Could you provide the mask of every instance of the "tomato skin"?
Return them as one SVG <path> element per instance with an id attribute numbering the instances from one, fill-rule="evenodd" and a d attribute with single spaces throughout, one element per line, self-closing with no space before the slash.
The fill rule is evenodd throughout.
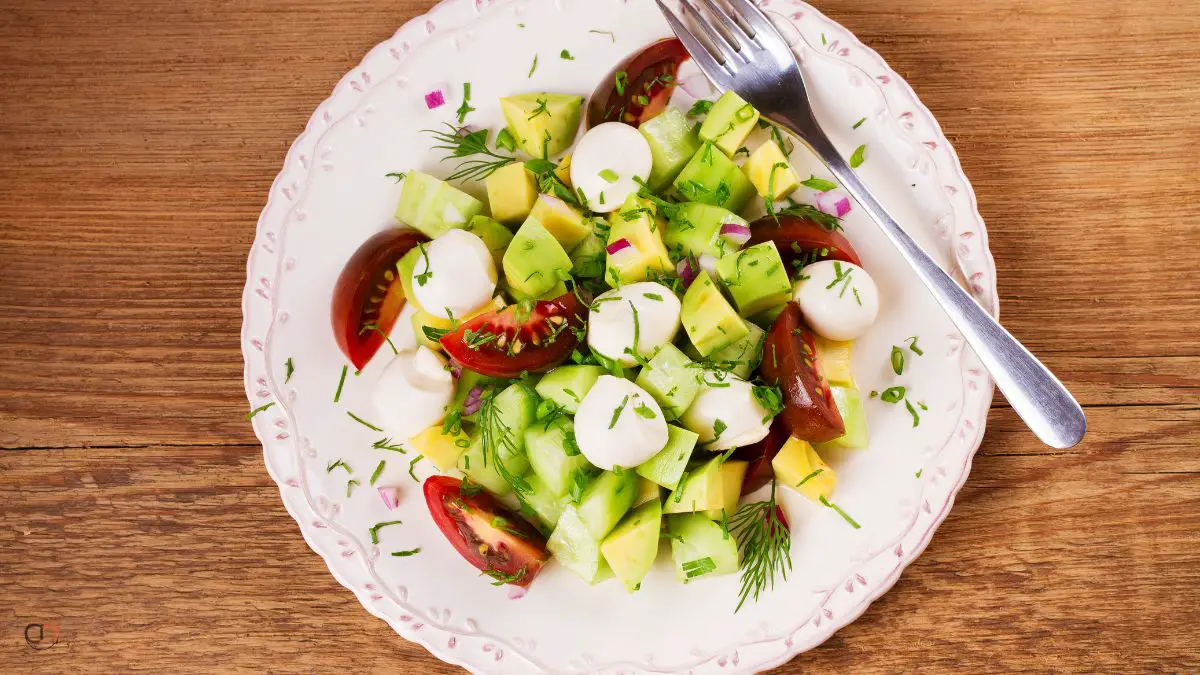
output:
<path id="1" fill-rule="evenodd" d="M 772 422 L 768 435 L 760 441 L 751 445 L 740 448 L 734 454 L 734 458 L 749 462 L 744 478 L 741 490 L 742 495 L 749 494 L 768 484 L 774 476 L 772 461 L 790 437 L 789 429 L 785 421 L 780 417 L 776 417 Z"/>
<path id="2" fill-rule="evenodd" d="M 384 343 L 406 301 L 395 265 L 403 255 L 428 238 L 416 231 L 392 229 L 377 234 L 365 242 L 350 259 L 339 276 L 334 289 L 331 316 L 335 338 L 342 351 L 358 370 L 362 370 Z M 377 325 L 379 330 L 364 330 L 364 325 Z M 372 298 L 380 298 L 381 302 L 371 303 Z"/>
<path id="3" fill-rule="evenodd" d="M 791 436 L 813 443 L 831 441 L 845 434 L 844 423 L 832 395 L 830 385 L 823 376 L 814 343 L 813 335 L 803 321 L 799 306 L 794 302 L 788 304 L 772 326 L 765 340 L 761 373 L 766 382 L 780 387 L 784 403 L 784 409 L 780 416 Z"/>
<path id="4" fill-rule="evenodd" d="M 506 583 L 526 587 L 533 581 L 549 558 L 544 537 L 532 526 L 514 513 L 481 488 L 469 496 L 461 493 L 462 481 L 448 476 L 433 476 L 424 481 L 423 490 L 428 508 L 437 526 L 455 549 L 465 560 L 482 572 L 495 572 L 507 577 L 520 576 Z M 492 525 L 498 517 L 504 519 L 504 530 L 498 529 Z"/>
<path id="5" fill-rule="evenodd" d="M 665 110 L 676 85 L 680 65 L 690 57 L 680 41 L 674 37 L 653 43 L 620 64 L 598 85 L 589 102 L 587 120 L 588 129 L 606 122 L 621 122 L 637 127 Z M 616 78 L 621 71 L 628 75 L 628 82 L 623 89 L 624 93 L 618 93 Z M 645 104 L 637 102 L 642 95 L 649 101 Z M 663 82 L 662 76 L 668 76 L 670 80 Z"/>
<path id="6" fill-rule="evenodd" d="M 463 324 L 455 331 L 441 337 L 440 342 L 445 352 L 465 368 L 487 376 L 508 379 L 519 377 L 523 372 L 535 373 L 548 371 L 567 360 L 579 342 L 576 332 L 582 330 L 584 309 L 574 293 L 568 293 L 552 300 L 535 302 L 531 308 L 523 308 L 518 304 L 479 316 Z M 468 331 L 474 336 L 483 333 L 503 335 L 503 339 L 494 340 L 471 347 L 468 343 Z M 521 322 L 523 312 L 528 312 L 527 318 Z"/>
<path id="7" fill-rule="evenodd" d="M 751 223 L 752 236 L 746 247 L 769 241 L 774 242 L 789 272 L 796 272 L 794 261 L 803 261 L 805 265 L 824 260 L 838 260 L 861 266 L 861 260 L 849 240 L 839 231 L 827 229 L 812 219 L 790 214 L 779 214 L 777 222 L 769 215 Z"/>

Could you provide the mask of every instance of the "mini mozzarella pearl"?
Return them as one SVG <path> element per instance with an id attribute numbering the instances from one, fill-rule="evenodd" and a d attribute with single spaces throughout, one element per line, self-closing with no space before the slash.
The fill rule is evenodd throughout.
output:
<path id="1" fill-rule="evenodd" d="M 447 232 L 425 246 L 426 255 L 421 256 L 414 267 L 412 286 L 415 299 L 426 312 L 439 317 L 460 318 L 479 308 L 491 300 L 497 284 L 497 273 L 494 260 L 487 246 L 477 235 L 456 229 Z M 421 284 L 422 274 L 431 273 Z"/>
<path id="2" fill-rule="evenodd" d="M 667 425 L 661 409 L 653 397 L 636 385 L 625 379 L 607 375 L 600 377 L 581 402 L 575 417 L 575 437 L 581 452 L 590 463 L 605 470 L 612 470 L 616 467 L 633 468 L 647 461 L 665 447 L 668 439 Z"/>
<path id="3" fill-rule="evenodd" d="M 411 351 L 400 352 L 386 368 L 373 388 L 372 402 L 380 420 L 386 425 L 388 432 L 402 438 L 409 438 L 442 421 L 454 395 L 454 382 L 443 358 L 425 346 Z"/>
<path id="4" fill-rule="evenodd" d="M 876 285 L 865 269 L 850 263 L 825 260 L 804 267 L 794 290 L 793 299 L 799 305 L 806 322 L 816 333 L 830 340 L 846 341 L 858 338 L 875 322 L 879 309 L 879 293 Z"/>
<path id="5" fill-rule="evenodd" d="M 642 282 L 628 285 L 602 294 L 594 302 L 589 314 L 588 343 L 595 351 L 625 367 L 637 366 L 638 362 L 626 349 L 633 350 L 635 333 L 634 309 L 637 313 L 637 354 L 644 358 L 652 358 L 661 346 L 671 342 L 680 328 L 681 303 L 671 290 L 660 284 L 652 282 Z"/>
<path id="6" fill-rule="evenodd" d="M 707 450 L 724 450 L 750 445 L 767 437 L 771 421 L 769 412 L 759 404 L 753 393 L 753 385 L 731 374 L 719 381 L 714 374 L 706 374 L 705 383 L 729 384 L 726 386 L 703 386 L 691 405 L 683 414 L 680 421 L 684 427 L 699 435 L 699 442 L 706 445 Z M 715 430 L 718 419 L 726 426 L 718 437 Z"/>
<path id="7" fill-rule="evenodd" d="M 600 213 L 607 213 L 620 209 L 629 196 L 640 188 L 634 177 L 644 180 L 649 176 L 653 162 L 651 150 L 648 143 L 638 130 L 626 124 L 611 122 L 598 125 L 586 133 L 578 143 L 572 156 L 570 171 L 573 185 L 585 195 L 590 210 Z"/>

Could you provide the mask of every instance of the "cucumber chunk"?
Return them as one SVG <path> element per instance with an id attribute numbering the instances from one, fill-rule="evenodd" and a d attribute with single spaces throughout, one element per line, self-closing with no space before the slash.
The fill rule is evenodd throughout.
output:
<path id="1" fill-rule="evenodd" d="M 599 377 L 607 372 L 599 366 L 581 365 L 561 366 L 546 374 L 535 388 L 540 396 L 561 406 L 569 413 L 574 414 L 578 411 L 579 405 Z"/>
<path id="2" fill-rule="evenodd" d="M 603 557 L 600 548 L 600 541 L 592 533 L 580 516 L 576 507 L 569 504 L 563 509 L 556 526 L 548 540 L 547 547 L 557 562 L 590 584 L 594 584 L 604 579 L 611 571 Z"/>
<path id="3" fill-rule="evenodd" d="M 668 516 L 668 531 L 671 538 L 672 553 L 678 578 L 685 583 L 704 576 L 736 573 L 739 566 L 738 546 L 735 538 L 719 524 L 697 512 Z"/>
<path id="4" fill-rule="evenodd" d="M 672 425 L 668 425 L 668 441 L 663 450 L 637 468 L 637 473 L 644 478 L 670 490 L 678 487 L 697 443 L 698 435 L 688 430 Z"/>
<path id="5" fill-rule="evenodd" d="M 636 384 L 652 396 L 661 406 L 665 419 L 669 421 L 679 418 L 691 404 L 699 390 L 700 384 L 697 377 L 701 372 L 686 355 L 673 345 L 667 344 L 662 346 L 658 352 L 639 373 Z"/>
<path id="6" fill-rule="evenodd" d="M 562 496 L 568 493 L 574 480 L 574 472 L 581 471 L 591 474 L 592 467 L 569 439 L 573 437 L 574 426 L 570 419 L 560 417 L 547 424 L 538 421 L 525 431 L 525 448 L 531 468 L 541 479 L 554 496 Z"/>
<path id="7" fill-rule="evenodd" d="M 625 470 L 620 473 L 604 472 L 593 481 L 584 492 L 577 508 L 579 516 L 596 539 L 601 539 L 609 533 L 632 506 L 637 496 L 637 476 L 632 470 Z"/>

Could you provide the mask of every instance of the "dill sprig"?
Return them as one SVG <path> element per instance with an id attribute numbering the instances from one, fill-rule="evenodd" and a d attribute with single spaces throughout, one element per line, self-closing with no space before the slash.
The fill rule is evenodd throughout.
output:
<path id="1" fill-rule="evenodd" d="M 756 602 L 760 594 L 769 588 L 773 589 L 777 573 L 785 582 L 792 565 L 790 551 L 790 531 L 775 498 L 776 483 L 772 481 L 770 499 L 742 506 L 729 521 L 729 530 L 737 539 L 741 553 L 741 588 L 735 614 L 751 596 Z"/>
<path id="2" fill-rule="evenodd" d="M 791 205 L 787 208 L 779 211 L 779 215 L 789 215 L 811 220 L 819 225 L 825 230 L 831 232 L 843 229 L 840 219 L 835 216 L 826 213 L 810 205 L 797 203 Z"/>
<path id="3" fill-rule="evenodd" d="M 499 393 L 495 387 L 490 387 L 482 394 L 478 417 L 485 467 L 488 462 L 493 462 L 498 474 L 514 491 L 519 499 L 533 492 L 532 488 L 524 478 L 513 474 L 505 465 L 500 452 L 510 457 L 520 453 L 520 449 L 510 428 L 504 423 L 496 406 L 496 398 Z M 510 386 L 526 386 L 521 383 L 516 383 Z"/>
<path id="4" fill-rule="evenodd" d="M 490 568 L 482 572 L 480 576 L 487 576 L 493 579 L 492 586 L 500 586 L 506 584 L 515 584 L 521 581 L 528 573 L 527 566 L 523 566 L 514 573 L 508 574 L 494 568 Z"/>
<path id="5" fill-rule="evenodd" d="M 448 180 L 470 180 L 481 181 L 496 171 L 517 161 L 515 157 L 498 154 L 488 147 L 489 130 L 485 129 L 461 135 L 453 125 L 445 124 L 450 131 L 424 130 L 438 142 L 432 149 L 443 150 L 450 154 L 442 160 L 455 159 L 464 159 L 458 165 L 455 172 L 449 176 Z"/>

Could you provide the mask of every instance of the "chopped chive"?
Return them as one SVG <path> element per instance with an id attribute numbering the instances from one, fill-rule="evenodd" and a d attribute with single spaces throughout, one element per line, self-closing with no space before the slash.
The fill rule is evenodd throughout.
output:
<path id="1" fill-rule="evenodd" d="M 919 348 L 917 344 L 918 340 L 918 336 L 913 336 L 904 341 L 909 342 L 909 348 L 911 351 L 919 356 L 923 356 L 924 352 Z"/>
<path id="2" fill-rule="evenodd" d="M 614 44 L 616 43 L 615 37 L 615 33 L 608 31 L 597 30 L 593 29 L 588 31 L 589 33 L 601 35 L 605 35 L 609 36 Z"/>
<path id="3" fill-rule="evenodd" d="M 798 488 L 802 486 L 812 479 L 823 473 L 824 469 L 817 469 L 803 478 L 796 486 Z"/>
<path id="4" fill-rule="evenodd" d="M 347 498 L 351 497 L 354 487 L 360 485 L 359 481 L 355 479 L 351 479 L 347 484 L 346 495 Z"/>
<path id="5" fill-rule="evenodd" d="M 289 382 L 294 372 L 294 367 L 293 360 L 290 356 L 285 363 L 285 385 Z"/>
<path id="6" fill-rule="evenodd" d="M 913 419 L 913 428 L 919 426 L 920 421 L 920 417 L 918 413 L 912 404 L 912 403 L 905 399 L 905 405 L 907 410 L 911 415 Z"/>
<path id="7" fill-rule="evenodd" d="M 381 459 L 377 466 L 373 472 L 369 480 L 369 485 L 374 486 L 377 480 L 383 471 L 386 465 L 386 461 Z"/>
<path id="8" fill-rule="evenodd" d="M 372 544 L 378 544 L 380 543 L 378 535 L 379 530 L 385 527 L 395 525 L 402 525 L 402 521 L 397 520 L 395 521 L 380 522 L 369 528 L 370 536 Z"/>
<path id="9" fill-rule="evenodd" d="M 837 505 L 827 500 L 825 496 L 821 496 L 820 500 L 822 504 L 834 510 L 855 529 L 861 529 L 861 526 L 851 517 Z"/>
<path id="10" fill-rule="evenodd" d="M 359 417 L 353 413 L 347 410 L 347 415 L 359 423 L 375 431 L 383 432 L 383 429 Z"/>
<path id="11" fill-rule="evenodd" d="M 919 470 L 915 472 L 915 477 L 919 479 L 922 475 L 923 473 L 923 469 L 919 469 Z"/>
<path id="12" fill-rule="evenodd" d="M 902 375 L 905 367 L 905 355 L 903 350 L 897 346 L 892 346 L 890 361 L 893 372 L 897 375 Z"/>
<path id="13" fill-rule="evenodd" d="M 393 552 L 390 555 L 394 557 L 407 557 L 415 555 L 421 552 L 421 548 L 418 547 L 413 549 L 401 551 Z"/>
<path id="14" fill-rule="evenodd" d="M 895 386 L 887 389 L 880 394 L 881 400 L 887 403 L 894 404 L 898 403 L 905 398 L 906 389 L 902 386 Z"/>
<path id="15" fill-rule="evenodd" d="M 264 405 L 254 409 L 245 415 L 245 419 L 248 421 L 251 420 L 260 413 L 274 406 L 276 402 L 271 402 Z"/>
<path id="16" fill-rule="evenodd" d="M 348 366 L 343 365 L 340 377 L 333 401 L 335 403 L 340 402 L 340 398 L 348 370 Z"/>
<path id="17" fill-rule="evenodd" d="M 414 472 L 415 466 L 422 458 L 423 460 L 423 455 L 417 455 L 410 463 L 408 472 L 411 478 L 416 482 L 420 482 L 416 476 Z"/>
<path id="18" fill-rule="evenodd" d="M 327 474 L 338 468 L 344 469 L 348 475 L 352 475 L 352 469 L 344 460 L 338 459 L 327 464 L 326 470 Z"/>
<path id="19" fill-rule="evenodd" d="M 538 66 L 539 57 L 535 54 L 527 79 L 531 79 Z"/>
<path id="20" fill-rule="evenodd" d="M 851 156 L 849 161 L 851 168 L 857 168 L 863 164 L 865 160 L 864 154 L 866 149 L 866 145 L 861 145 L 856 148 Z"/>
<path id="21" fill-rule="evenodd" d="M 864 123 L 865 123 L 866 119 L 865 117 L 861 117 L 852 127 L 852 129 L 856 130 L 857 129 Z"/>

